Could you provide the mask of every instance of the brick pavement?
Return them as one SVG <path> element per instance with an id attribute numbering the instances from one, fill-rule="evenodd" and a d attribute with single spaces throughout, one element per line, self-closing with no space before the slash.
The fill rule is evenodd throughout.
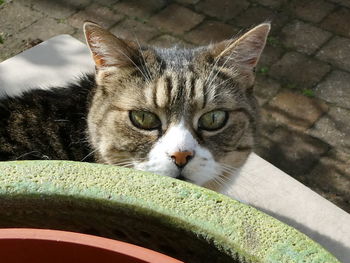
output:
<path id="1" fill-rule="evenodd" d="M 260 142 L 256 150 L 258 154 L 350 213 L 350 26 L 350 0 L 176 0 L 151 0 L 147 1 L 135 0 L 79 0 L 75 1 L 61 0 L 0 0 L 0 62 L 43 40 L 59 34 L 70 34 L 83 41 L 82 24 L 85 19 L 96 21 L 118 35 L 161 46 L 169 46 L 175 43 L 186 46 L 199 45 L 217 41 L 234 36 L 252 26 L 267 20 L 272 20 L 272 32 L 268 39 L 268 43 L 257 70 L 256 94 L 262 107 L 262 120 Z"/>

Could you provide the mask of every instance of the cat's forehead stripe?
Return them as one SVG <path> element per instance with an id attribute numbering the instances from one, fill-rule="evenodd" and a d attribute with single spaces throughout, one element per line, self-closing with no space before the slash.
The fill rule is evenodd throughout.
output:
<path id="1" fill-rule="evenodd" d="M 166 82 L 166 78 L 159 78 L 157 82 L 157 84 L 155 88 L 155 103 L 156 107 L 163 108 L 165 108 L 168 103 L 169 99 L 168 95 L 168 88 Z"/>
<path id="2" fill-rule="evenodd" d="M 178 97 L 179 98 L 178 86 L 179 82 L 177 76 L 174 74 L 173 73 L 169 79 L 170 81 L 169 80 L 170 87 L 169 85 L 170 95 L 170 104 L 172 104 L 176 103 Z"/>
<path id="3" fill-rule="evenodd" d="M 155 88 L 151 86 L 147 86 L 143 89 L 144 91 L 144 100 L 146 105 L 154 105 L 154 92 Z"/>
<path id="4" fill-rule="evenodd" d="M 202 79 L 197 79 L 197 81 L 195 81 L 195 85 L 193 93 L 194 93 L 194 100 L 196 103 L 198 108 L 204 108 L 205 103 L 204 98 L 204 93 L 203 84 L 204 84 Z"/>
<path id="5" fill-rule="evenodd" d="M 192 72 L 190 70 L 185 76 L 185 82 L 186 96 L 189 101 L 192 101 L 193 97 L 193 93 L 194 87 L 195 78 Z"/>
<path id="6" fill-rule="evenodd" d="M 157 80 L 157 83 L 155 83 L 152 89 L 153 93 L 152 91 L 152 97 L 153 103 L 156 108 L 160 107 L 160 105 L 157 100 L 157 94 L 160 92 L 157 87 L 159 87 L 159 84 Z"/>
<path id="7" fill-rule="evenodd" d="M 188 75 L 188 76 L 186 80 L 186 84 L 187 96 L 189 99 L 190 100 L 192 101 L 193 97 L 194 87 L 195 79 L 192 73 L 191 73 L 189 74 Z"/>

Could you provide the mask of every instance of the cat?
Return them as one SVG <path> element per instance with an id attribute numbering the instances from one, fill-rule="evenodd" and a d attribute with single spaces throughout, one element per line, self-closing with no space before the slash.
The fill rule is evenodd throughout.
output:
<path id="1" fill-rule="evenodd" d="M 243 165 L 254 146 L 259 117 L 258 105 L 254 93 L 254 71 L 265 45 L 270 28 L 270 23 L 260 24 L 240 37 L 205 46 L 190 49 L 175 47 L 166 49 L 149 46 L 141 46 L 137 42 L 121 39 L 94 23 L 87 21 L 84 25 L 85 37 L 96 66 L 96 75 L 85 75 L 80 81 L 67 87 L 56 87 L 49 90 L 34 89 L 19 96 L 0 99 L 0 160 L 53 159 L 95 162 L 123 166 L 180 179 L 202 186 L 219 183 L 221 179 Z"/>

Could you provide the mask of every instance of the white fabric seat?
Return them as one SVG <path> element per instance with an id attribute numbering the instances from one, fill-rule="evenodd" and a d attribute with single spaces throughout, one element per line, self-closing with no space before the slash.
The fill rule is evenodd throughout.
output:
<path id="1" fill-rule="evenodd" d="M 325 247 L 343 262 L 350 262 L 350 215 L 258 156 L 252 153 L 248 160 L 235 180 L 220 192 L 227 191 L 230 196 L 254 206 L 288 224 L 293 226 Z M 85 73 L 94 71 L 94 65 L 87 47 L 79 41 L 68 35 L 60 35 L 42 43 L 12 58 L 0 63 L 0 97 L 5 95 L 16 96 L 25 90 L 35 87 L 46 88 L 50 86 L 63 86 Z"/>

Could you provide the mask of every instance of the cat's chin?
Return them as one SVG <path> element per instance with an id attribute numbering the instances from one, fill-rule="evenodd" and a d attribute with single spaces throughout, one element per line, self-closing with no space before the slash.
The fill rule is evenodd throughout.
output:
<path id="1" fill-rule="evenodd" d="M 160 165 L 156 165 L 149 162 L 144 162 L 140 163 L 134 164 L 133 168 L 137 170 L 149 172 L 162 176 L 166 176 L 184 181 L 198 185 L 204 185 L 207 181 L 211 180 L 216 176 L 212 175 L 207 175 L 204 180 L 203 176 L 204 172 L 203 169 L 197 170 L 199 169 L 194 169 L 190 166 L 181 169 L 172 164 L 167 165 L 167 167 Z"/>
<path id="2" fill-rule="evenodd" d="M 176 179 L 191 183 L 195 184 L 196 183 L 192 180 L 182 175 L 184 174 L 180 173 L 179 174 L 177 177 L 174 178 Z"/>

